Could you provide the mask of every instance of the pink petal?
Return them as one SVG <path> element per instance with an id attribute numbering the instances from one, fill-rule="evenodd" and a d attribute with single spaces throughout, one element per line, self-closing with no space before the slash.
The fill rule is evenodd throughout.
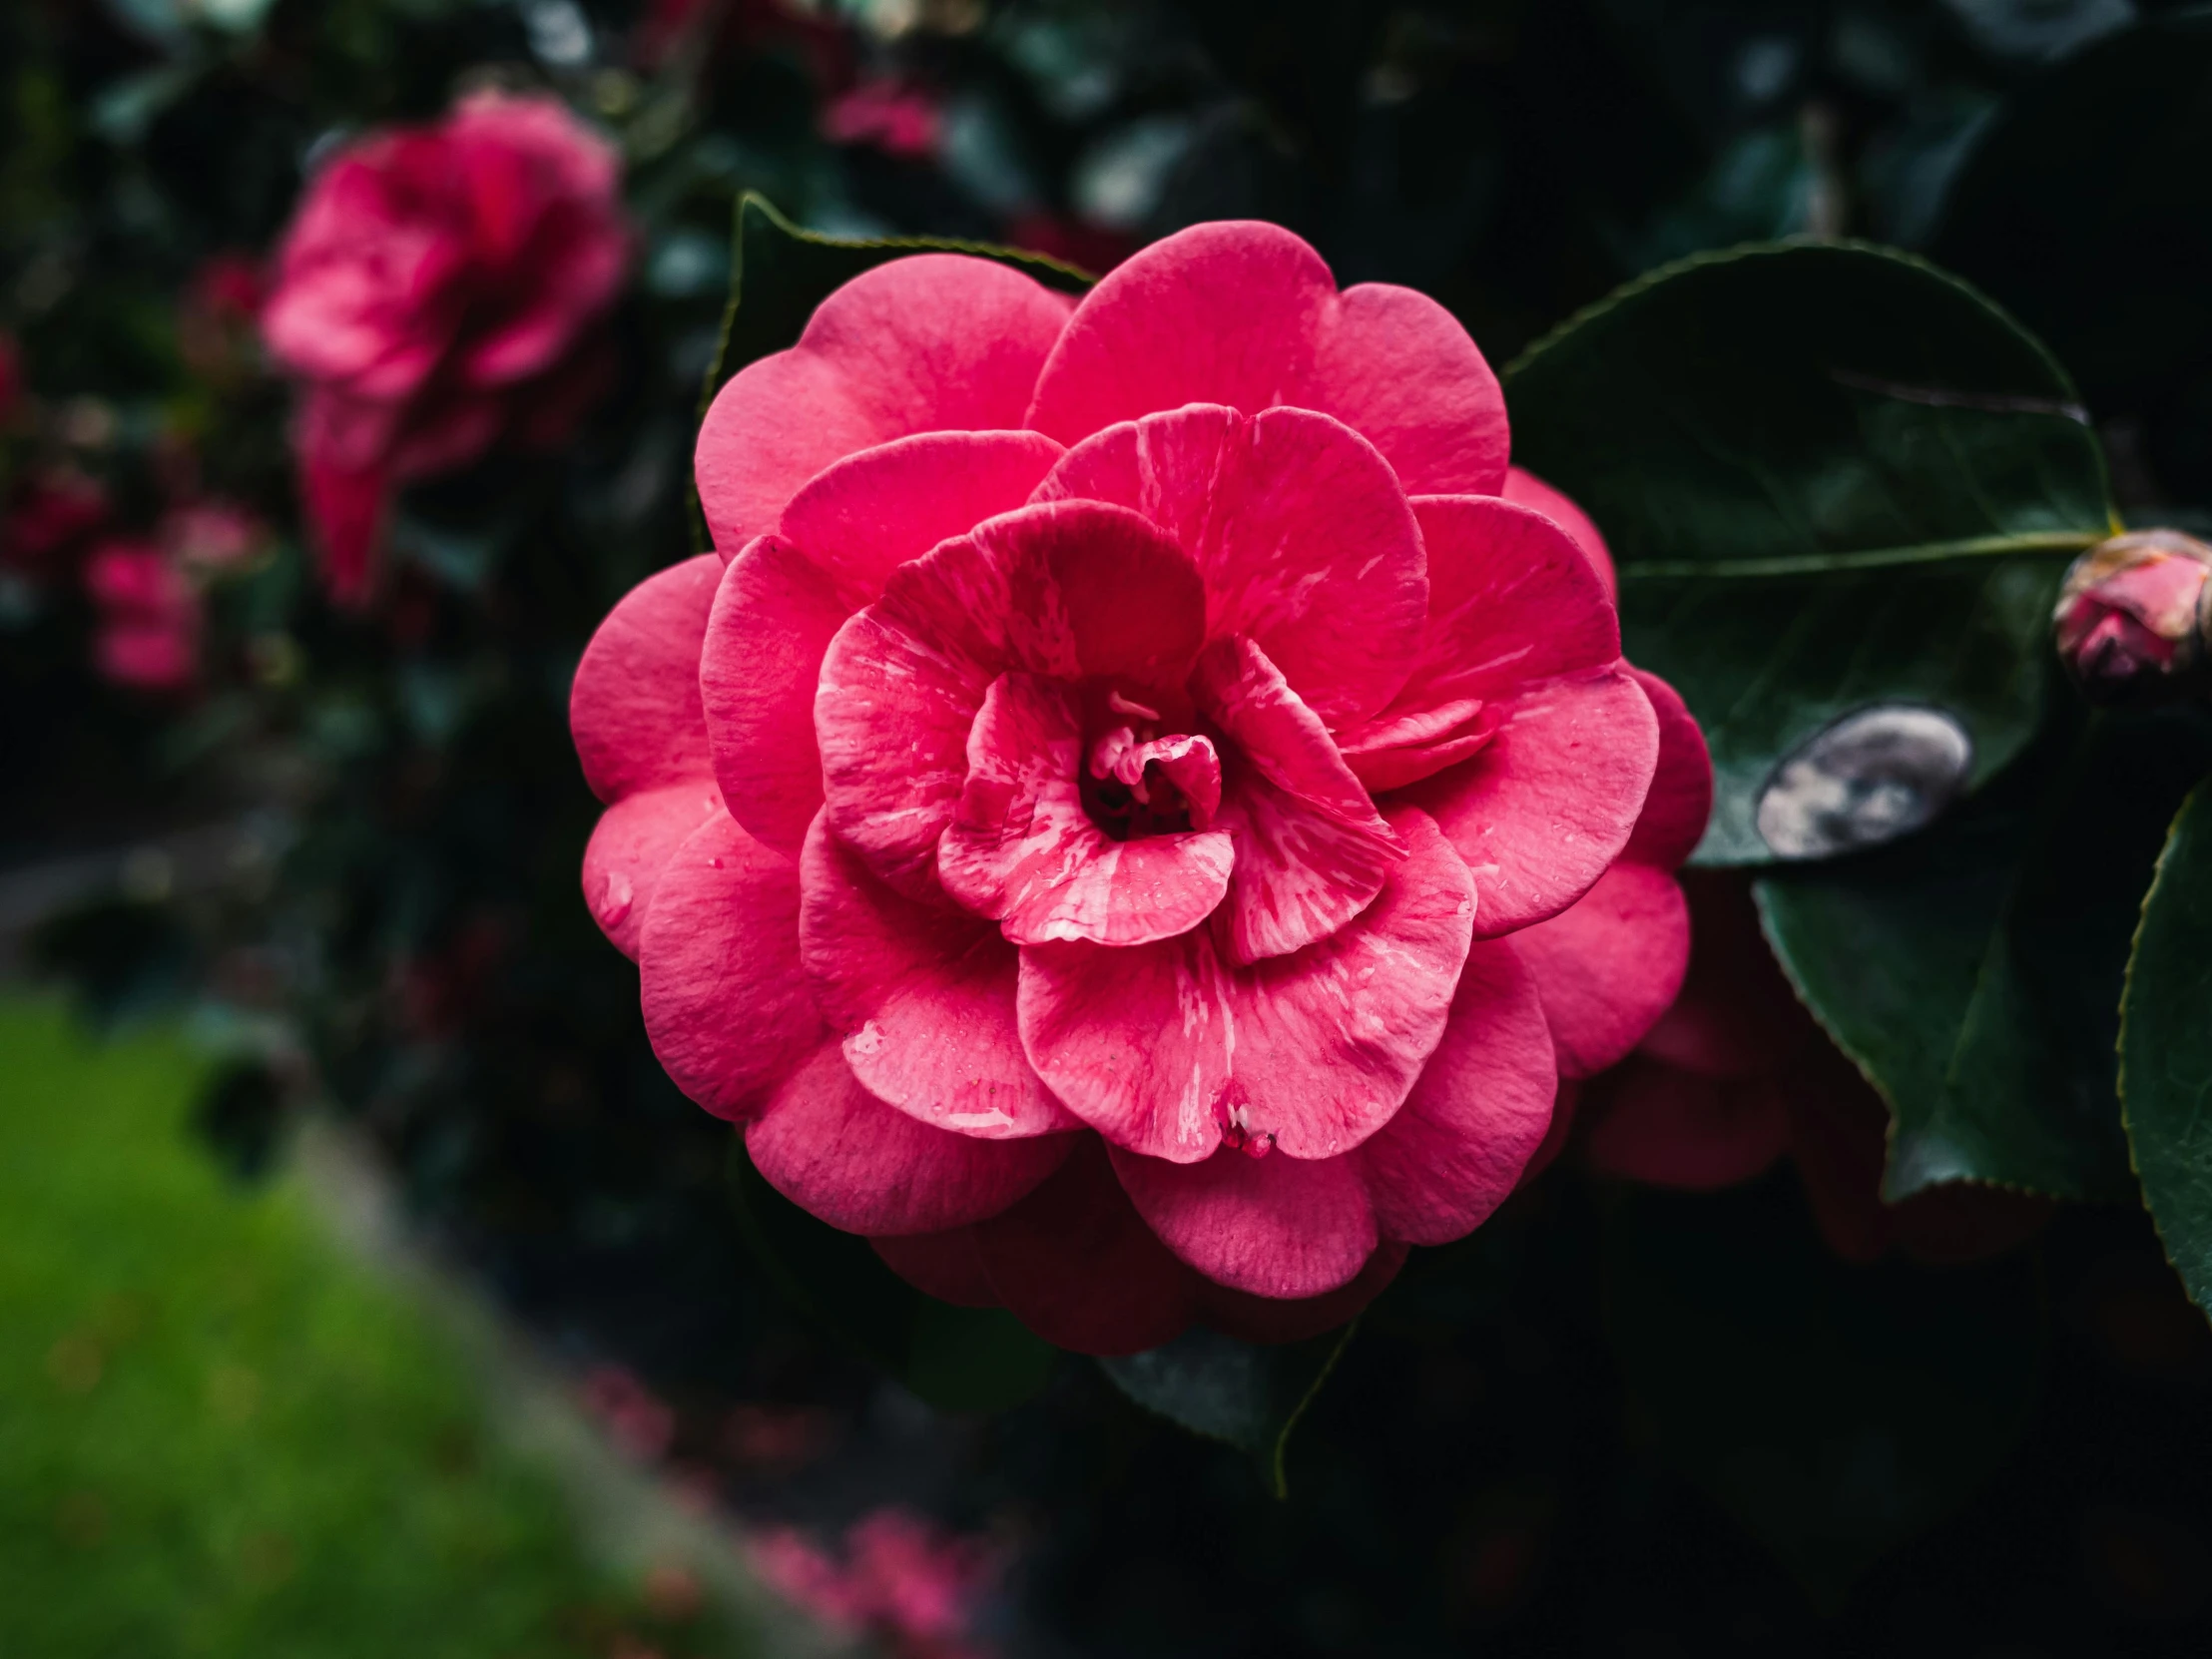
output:
<path id="1" fill-rule="evenodd" d="M 756 538 L 724 570 L 707 627 L 697 676 L 717 780 L 733 817 L 753 835 L 780 850 L 796 853 L 822 801 L 822 768 L 815 737 L 814 710 L 822 663 L 830 642 L 850 613 L 819 566 L 789 541 L 774 535 Z"/>
<path id="2" fill-rule="evenodd" d="M 1421 636 L 1428 605 L 1418 528 L 1396 480 L 1375 448 L 1339 421 L 1301 409 L 1274 407 L 1249 418 L 1223 406 L 1199 404 L 1109 427 L 1072 449 L 1038 487 L 1037 500 L 1074 498 L 1106 501 L 1138 510 L 1191 554 L 1206 581 L 1208 638 L 1244 633 L 1259 643 L 1307 703 L 1332 727 L 1356 722 L 1382 706 L 1401 683 Z"/>
<path id="3" fill-rule="evenodd" d="M 1103 1357 L 1140 1352 L 1173 1340 L 1192 1322 L 1202 1282 L 1167 1249 L 1133 1209 L 1096 1137 L 1085 1135 L 1054 1176 L 1020 1202 L 972 1230 L 988 1281 L 1000 1302 L 1038 1336 L 1064 1350 Z"/>
<path id="4" fill-rule="evenodd" d="M 874 1237 L 868 1241 L 879 1258 L 906 1282 L 940 1301 L 965 1308 L 995 1308 L 1003 1306 L 986 1273 L 972 1225 L 938 1232 Z"/>
<path id="5" fill-rule="evenodd" d="M 1256 1295 L 1284 1299 L 1315 1297 L 1344 1287 L 1362 1271 L 1379 1243 L 1376 1214 L 1353 1158 L 1300 1159 L 1277 1152 L 1258 1158 L 1226 1145 L 1202 1162 L 1177 1164 L 1110 1147 L 1115 1172 L 1140 1215 L 1179 1258 L 1217 1283 Z"/>
<path id="6" fill-rule="evenodd" d="M 1409 1253 L 1404 1245 L 1384 1238 L 1354 1280 L 1336 1290 L 1313 1298 L 1286 1300 L 1264 1297 L 1204 1281 L 1200 1291 L 1201 1319 L 1208 1327 L 1243 1341 L 1266 1345 L 1278 1345 L 1304 1341 L 1347 1324 L 1365 1310 L 1395 1278 Z"/>
<path id="7" fill-rule="evenodd" d="M 843 1052 L 858 1081 L 877 1097 L 937 1128 L 991 1139 L 1027 1136 L 1076 1127 L 1026 1062 L 1015 1019 L 1016 953 L 989 926 L 957 911 L 920 905 L 888 889 L 830 833 L 826 815 L 819 817 L 801 858 L 800 950 L 829 1025 L 844 1035 Z"/>
<path id="8" fill-rule="evenodd" d="M 1686 860 L 1703 836 L 1712 806 L 1713 772 L 1704 736 L 1678 694 L 1658 676 L 1632 667 L 1630 671 L 1652 705 L 1659 727 L 1659 751 L 1652 784 L 1623 856 L 1670 870 Z"/>
<path id="9" fill-rule="evenodd" d="M 1034 505 L 996 518 L 893 573 L 880 600 L 845 623 L 825 658 L 815 712 L 828 808 L 837 832 L 886 880 L 917 897 L 933 889 L 935 848 L 965 786 L 968 735 L 990 683 L 1007 670 L 1120 683 L 1138 690 L 1180 686 L 1202 641 L 1204 593 L 1190 560 L 1135 513 L 1095 502 Z"/>
<path id="10" fill-rule="evenodd" d="M 603 802 L 677 782 L 707 771 L 708 746 L 700 693 L 700 650 L 723 569 L 713 555 L 701 555 L 663 570 L 635 586 L 602 621 L 579 661 L 570 696 L 571 729 L 587 783 Z"/>
<path id="11" fill-rule="evenodd" d="M 1672 1067 L 1717 1078 L 1735 1078 L 1778 1069 L 1809 1048 L 1828 1043 L 1796 996 L 1766 942 L 1745 872 L 1691 869 L 1680 874 L 1690 916 L 1692 947 L 1688 970 L 1678 996 L 1640 1046 L 1645 1054 Z"/>
<path id="12" fill-rule="evenodd" d="M 686 838 L 705 822 L 722 814 L 722 802 L 711 780 L 703 777 L 622 798 L 602 814 L 587 846 L 583 862 L 583 888 L 589 909 L 611 942 L 635 961 L 639 955 L 639 933 L 662 871 Z"/>
<path id="13" fill-rule="evenodd" d="M 1228 221 L 1194 227 L 1146 248 L 1116 269 L 1081 301 L 1044 368 L 1027 424 L 1071 444 L 1116 422 L 1201 401 L 1227 404 L 1252 415 L 1280 403 L 1329 413 L 1364 433 L 1387 458 L 1410 492 L 1494 493 L 1505 473 L 1508 443 L 1504 405 L 1494 375 L 1464 330 L 1435 302 L 1411 290 L 1382 284 L 1360 285 L 1339 294 L 1327 265 L 1300 239 L 1274 225 Z"/>
<path id="14" fill-rule="evenodd" d="M 1782 1151 L 1789 1136 L 1789 1115 L 1767 1077 L 1728 1083 L 1671 1068 L 1640 1055 L 1632 1057 L 1587 1090 L 1584 1106 L 1587 1124 L 1583 1145 L 1591 1166 L 1604 1173 L 1648 1184 L 1693 1190 L 1712 1190 L 1749 1180 L 1766 1169 Z"/>
<path id="15" fill-rule="evenodd" d="M 1538 986 L 1562 1077 L 1587 1078 L 1625 1059 L 1665 1013 L 1681 988 L 1691 952 L 1690 915 L 1678 883 L 1669 871 L 1622 858 L 1587 893 L 1559 915 L 1516 932 L 1511 939 Z"/>
<path id="16" fill-rule="evenodd" d="M 1048 1177 L 1073 1147 L 1073 1135 L 990 1141 L 933 1128 L 877 1099 L 858 1084 L 834 1042 L 818 1046 L 777 1090 L 763 1114 L 746 1126 L 746 1148 L 763 1177 L 783 1195 L 833 1227 L 870 1236 L 936 1232 L 980 1221 L 1008 1207 Z"/>
<path id="17" fill-rule="evenodd" d="M 1552 1115 L 1555 1082 L 1552 1051 L 1535 982 L 1516 955 L 1517 942 L 1479 941 L 1472 946 L 1455 995 L 1444 1037 L 1399 1111 L 1354 1155 L 1384 1237 L 1425 1245 L 1446 1244 L 1472 1231 L 1511 1193 L 1544 1137 Z"/>
<path id="18" fill-rule="evenodd" d="M 888 262 L 844 283 L 818 307 L 796 346 L 750 363 L 721 388 L 702 426 L 695 460 L 702 507 L 718 548 L 735 549 L 776 526 L 786 505 L 807 481 L 843 456 L 916 432 L 1021 428 L 1038 371 L 1068 316 L 1068 301 L 1006 266 L 961 256 L 925 254 Z"/>
<path id="19" fill-rule="evenodd" d="M 820 1041 L 820 1018 L 799 958 L 799 872 L 793 860 L 757 842 L 724 814 L 717 813 L 688 836 L 663 868 L 639 936 L 642 1009 L 652 1047 L 670 1076 L 690 1098 L 720 1117 L 739 1118 Z"/>
<path id="20" fill-rule="evenodd" d="M 920 432 L 841 458 L 808 481 L 784 508 L 778 529 L 829 576 L 847 613 L 878 598 L 891 571 L 988 518 L 1019 508 L 1064 452 L 1060 445 L 1033 431 Z"/>
<path id="21" fill-rule="evenodd" d="M 1403 811 L 1391 823 L 1410 849 L 1368 910 L 1329 938 L 1299 952 L 1236 968 L 1220 954 L 1210 929 L 1123 950 L 1073 942 L 1024 947 L 1017 1005 L 1025 1046 L 1039 1073 L 1067 1107 L 1119 1145 L 1149 1157 L 1187 1163 L 1206 1158 L 1224 1139 L 1275 1143 L 1281 1156 L 1328 1158 L 1359 1144 L 1397 1109 L 1438 1040 L 1470 938 L 1473 900 L 1466 871 L 1422 814 Z"/>
<path id="22" fill-rule="evenodd" d="M 1368 906 L 1404 852 L 1403 844 L 1377 811 L 1313 711 L 1307 708 L 1256 644 L 1237 636 L 1215 642 L 1202 656 L 1192 679 L 1193 696 L 1233 742 L 1218 822 L 1236 837 L 1226 935 L 1229 956 L 1240 964 L 1293 952 L 1332 934 Z"/>
<path id="23" fill-rule="evenodd" d="M 1226 830 L 1167 833 L 1115 841 L 1090 818 L 1081 799 L 1079 780 L 1085 767 L 1080 688 L 1018 672 L 998 677 L 988 691 L 968 741 L 970 770 L 954 817 L 938 844 L 938 874 L 945 891 L 978 914 L 999 921 L 1005 938 L 1019 945 L 1074 938 L 1115 946 L 1139 944 L 1185 932 L 1212 912 L 1229 886 L 1232 842 Z"/>
<path id="24" fill-rule="evenodd" d="M 358 608 L 366 603 L 374 587 L 392 483 L 390 468 L 380 456 L 355 465 L 317 452 L 310 446 L 301 454 L 299 487 L 302 504 L 315 533 L 326 587 L 338 605 Z"/>
<path id="25" fill-rule="evenodd" d="M 1499 705 L 1497 726 L 1489 742 L 1473 758 L 1409 788 L 1400 797 L 1428 810 L 1472 871 L 1479 899 L 1477 930 L 1494 937 L 1558 913 L 1591 887 L 1627 843 L 1656 764 L 1659 735 L 1650 703 L 1625 668 L 1548 681 Z"/>
<path id="26" fill-rule="evenodd" d="M 1609 597 L 1617 598 L 1618 578 L 1609 550 L 1596 525 L 1568 495 L 1516 465 L 1508 469 L 1503 487 L 1497 492 L 1505 500 L 1541 513 L 1569 535 L 1600 577 Z"/>

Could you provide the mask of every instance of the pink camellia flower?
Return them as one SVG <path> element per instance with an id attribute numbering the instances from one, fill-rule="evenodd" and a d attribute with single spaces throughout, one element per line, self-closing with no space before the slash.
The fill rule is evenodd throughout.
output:
<path id="1" fill-rule="evenodd" d="M 2068 572 L 2054 615 L 2054 643 L 2061 659 L 2094 702 L 2116 702 L 2151 696 L 2177 696 L 2199 689 L 2204 679 L 2207 631 L 2212 620 L 2212 546 L 2175 531 L 2156 529 L 2114 536 L 2082 555 Z"/>
<path id="2" fill-rule="evenodd" d="M 100 615 L 94 641 L 94 664 L 101 676 L 115 684 L 145 691 L 175 691 L 190 686 L 197 677 L 202 608 L 199 593 L 173 560 L 157 545 L 132 541 L 110 541 L 93 550 L 84 567 L 84 584 Z"/>
<path id="3" fill-rule="evenodd" d="M 608 936 L 639 960 L 646 1025 L 664 1065 L 695 1101 L 739 1123 L 764 1178 L 937 1296 L 1006 1307 L 1053 1343 L 1098 1354 L 1150 1348 L 1197 1320 L 1268 1341 L 1340 1324 L 1391 1277 L 1407 1246 L 1460 1238 L 1508 1195 L 1548 1126 L 1558 1070 L 1624 1054 L 1676 993 L 1689 941 L 1672 869 L 1702 827 L 1710 777 L 1701 742 L 1671 694 L 1627 668 L 1599 566 L 1549 517 L 1505 499 L 1507 426 L 1495 378 L 1458 323 L 1421 294 L 1376 283 L 1343 291 L 1304 242 L 1266 224 L 1187 230 L 1134 256 L 1076 304 L 998 264 L 936 254 L 889 262 L 830 294 L 794 348 L 754 362 L 722 389 L 698 442 L 699 494 L 718 549 L 641 583 L 604 623 L 578 667 L 571 721 L 587 779 L 608 807 L 585 857 L 585 896 Z"/>
<path id="4" fill-rule="evenodd" d="M 1963 1183 L 1930 1190 L 1892 1206 L 1879 1197 L 1890 1115 L 1886 1104 L 1798 1001 L 1762 934 L 1746 875 L 1703 870 L 1687 881 L 1696 946 L 1681 993 L 1628 1058 L 1590 1084 L 1575 1116 L 1585 1158 L 1598 1171 L 1638 1182 L 1687 1190 L 1716 1190 L 1758 1177 L 1786 1153 L 1795 1163 L 1816 1222 L 1833 1252 L 1848 1261 L 1869 1262 L 1896 1248 L 1930 1261 L 1970 1261 L 2001 1253 L 2033 1234 L 2050 1213 L 2048 1200 Z"/>
<path id="5" fill-rule="evenodd" d="M 387 498 L 393 485 L 466 464 L 504 436 L 541 448 L 562 442 L 601 379 L 599 362 L 579 344 L 619 289 L 630 252 L 615 150 L 551 99 L 482 93 L 435 125 L 379 131 L 345 147 L 316 175 L 285 240 L 262 324 L 271 353 L 305 385 L 295 435 L 304 497 L 321 539 L 327 579 L 338 598 L 358 602 L 368 591 Z"/>

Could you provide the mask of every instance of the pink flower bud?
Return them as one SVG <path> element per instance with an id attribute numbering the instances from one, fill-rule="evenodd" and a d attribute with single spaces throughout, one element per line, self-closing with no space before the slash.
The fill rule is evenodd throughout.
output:
<path id="1" fill-rule="evenodd" d="M 2208 577 L 2212 577 L 2212 547 L 2172 530 L 2149 530 L 2112 537 L 2083 554 L 2068 572 L 2054 616 L 2055 641 L 2059 654 L 2091 700 L 2102 703 L 2180 695 L 2196 688 L 2204 660 Z"/>

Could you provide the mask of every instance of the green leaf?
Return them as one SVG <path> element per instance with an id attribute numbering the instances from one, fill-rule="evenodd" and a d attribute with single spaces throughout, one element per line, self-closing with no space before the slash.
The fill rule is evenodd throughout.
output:
<path id="1" fill-rule="evenodd" d="M 2121 1090 L 2130 1149 L 2142 1190 L 2170 1258 L 2198 1307 L 2212 1309 L 2212 784 L 2199 784 L 2176 817 L 2144 904 L 2127 975 L 2120 1042 Z"/>
<path id="2" fill-rule="evenodd" d="M 1604 530 L 1619 566 L 1625 650 L 1680 689 L 1712 745 L 1718 794 L 1700 862 L 1764 862 L 1773 855 L 1755 827 L 1759 795 L 1779 761 L 1842 716 L 1878 702 L 1936 706 L 1959 719 L 1975 744 L 1970 787 L 1992 778 L 2032 737 L 2049 668 L 2045 638 L 2055 585 L 2070 555 L 2112 532 L 2101 456 L 2064 373 L 2036 341 L 1963 283 L 1911 257 L 1862 245 L 1785 245 L 1742 249 L 1688 260 L 1639 278 L 1534 346 L 1506 374 L 1517 461 L 1574 496 Z"/>
<path id="3" fill-rule="evenodd" d="M 1935 240 L 1936 257 L 1984 286 L 2040 334 L 2074 374 L 2099 418 L 2125 417 L 2135 426 L 2165 495 L 2212 507 L 2212 310 L 2203 302 L 2207 273 L 2212 271 L 2212 8 L 2141 20 L 2070 58 L 2008 98 L 1971 150 L 1946 198 Z"/>
<path id="4" fill-rule="evenodd" d="M 1837 1605 L 1851 1580 L 1886 1553 L 1956 1509 L 2003 1461 L 2031 1408 L 2044 1333 L 2032 1259 L 2019 1258 L 1974 1270 L 1848 1266 L 1829 1255 L 1806 1216 L 1794 1181 L 1783 1174 L 1746 1190 L 1690 1195 L 1639 1189 L 1627 1193 L 1607 1225 L 1607 1326 L 1632 1401 L 1663 1456 L 1704 1487 L 1775 1553 L 1825 1606 Z"/>
<path id="5" fill-rule="evenodd" d="M 2166 826 L 2186 792 L 2212 767 L 2212 721 L 2196 710 L 2074 716 L 2013 773 L 1934 830 L 1862 858 L 1768 874 L 1756 887 L 1769 935 L 1802 997 L 1889 1102 L 1893 1122 L 1884 1196 L 1894 1202 L 1944 1181 L 1975 1180 L 2072 1199 L 2135 1201 L 2118 1107 L 2115 1045 L 2130 936 Z"/>
<path id="6" fill-rule="evenodd" d="M 1198 1434 L 1230 1443 L 1257 1459 L 1268 1488 L 1278 1499 L 1288 1497 L 1286 1458 L 1291 1434 L 1334 1369 L 1357 1329 L 1357 1322 L 1298 1344 L 1259 1347 L 1198 1327 L 1159 1349 L 1098 1362 L 1109 1379 L 1134 1402 Z"/>
<path id="7" fill-rule="evenodd" d="M 765 1273 L 780 1293 L 837 1339 L 892 1376 L 923 1400 L 946 1411 L 993 1411 L 1008 1408 L 1036 1394 L 1059 1355 L 1003 1310 L 958 1308 L 938 1302 L 909 1286 L 880 1261 L 865 1239 L 829 1227 L 776 1192 L 754 1169 L 740 1144 L 732 1153 L 731 1186 L 741 1228 Z"/>

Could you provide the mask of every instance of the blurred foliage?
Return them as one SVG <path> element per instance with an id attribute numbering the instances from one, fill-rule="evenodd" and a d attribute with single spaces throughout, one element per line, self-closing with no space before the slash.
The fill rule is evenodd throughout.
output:
<path id="1" fill-rule="evenodd" d="M 235 1169 L 253 1171 L 304 1097 L 331 1096 L 386 1149 L 424 1222 L 567 1355 L 627 1366 L 672 1400 L 685 1476 L 750 1510 L 843 1518 L 888 1484 L 964 1525 L 988 1520 L 1028 1546 L 1002 1632 L 1010 1649 L 1160 1655 L 1494 1652 L 2202 1651 L 2212 1565 L 2209 1339 L 2137 1217 L 2072 1213 L 1996 1287 L 2005 1313 L 2034 1278 L 2053 1318 L 2007 1324 L 2002 1377 L 1962 1378 L 1947 1351 L 1867 1334 L 1865 1286 L 1827 1263 L 1774 1331 L 1688 1297 L 1677 1321 L 1622 1316 L 1711 1255 L 1797 1271 L 1812 1234 L 1787 1176 L 1715 1213 L 1657 1221 L 1563 1166 L 1460 1247 L 1418 1255 L 1301 1419 L 1291 1501 L 1273 1501 L 1246 1462 L 1135 1411 L 1100 1375 L 947 1317 L 730 1178 L 728 1130 L 677 1096 L 643 1041 L 634 970 L 596 934 L 576 889 L 593 815 L 564 728 L 568 678 L 591 628 L 629 584 L 688 551 L 690 437 L 723 329 L 735 203 L 749 192 L 828 238 L 929 237 L 1011 244 L 1092 272 L 1198 218 L 1265 216 L 1314 240 L 1343 280 L 1408 281 L 1448 303 L 1499 365 L 1654 264 L 1753 239 L 1858 237 L 1942 251 L 2043 331 L 2105 425 L 2118 504 L 2199 505 L 2194 355 L 2168 373 L 2075 344 L 2105 289 L 2064 286 L 2112 245 L 2019 221 L 2043 197 L 2034 111 L 2127 108 L 2103 79 L 2068 91 L 2076 67 L 2139 61 L 2147 0 L 27 0 L 0 12 L 0 327 L 19 345 L 23 396 L 0 411 L 0 848 L 19 871 L 247 819 L 259 853 L 145 862 L 44 929 L 40 946 L 112 1013 L 184 1001 L 226 1058 L 199 1121 Z M 262 363 L 244 299 L 316 161 L 350 133 L 434 113 L 483 83 L 551 88 L 621 144 L 642 249 L 614 327 L 622 374 L 573 447 L 555 460 L 498 456 L 407 492 L 378 608 L 342 616 L 323 604 L 290 490 L 286 396 Z M 158 693 L 109 686 L 92 668 L 101 620 L 79 566 L 102 536 L 162 537 L 182 506 L 236 505 L 265 529 L 245 555 L 192 568 L 205 619 L 196 686 Z M 2187 308 L 2196 289 L 2158 265 L 2155 212 L 2114 201 L 2145 290 Z M 893 133 L 840 102 L 859 87 L 910 94 L 929 119 Z M 1893 1266 L 1914 1320 L 1980 1283 Z M 1824 1397 L 1788 1420 L 1835 1443 L 1778 1445 L 1757 1390 Z M 1944 206 L 1956 179 L 2005 238 L 1976 256 Z M 2016 350 L 2018 337 L 1971 304 L 1954 349 Z M 1280 1450 L 1277 1401 L 1252 1396 L 1231 1435 Z M 2186 91 L 2197 24 L 2182 22 L 2158 72 Z M 2056 125 L 2124 149 L 2128 122 L 2069 112 Z M 1872 1469 L 1891 1483 L 1848 1514 L 1835 1492 Z M 1806 306 L 1849 333 L 1849 300 L 1812 294 Z M 2098 494 L 2069 460 L 2069 504 Z M 1881 1404 L 1845 1409 L 1856 1377 Z M 1529 451 L 1564 475 L 1571 449 Z"/>
<path id="2" fill-rule="evenodd" d="M 552 1482 L 497 1447 L 487 1432 L 474 1378 L 422 1313 L 336 1253 L 292 1182 L 242 1201 L 190 1143 L 188 1115 L 204 1062 L 172 1031 L 94 1049 L 57 1002 L 0 1001 L 0 1198 L 9 1219 L 0 1241 L 0 1651 L 64 1658 L 106 1653 L 383 1659 L 396 1652 L 478 1659 L 488 1654 L 601 1655 L 622 1641 L 694 1657 L 747 1651 L 707 1620 L 658 1617 L 583 1561 Z"/>

